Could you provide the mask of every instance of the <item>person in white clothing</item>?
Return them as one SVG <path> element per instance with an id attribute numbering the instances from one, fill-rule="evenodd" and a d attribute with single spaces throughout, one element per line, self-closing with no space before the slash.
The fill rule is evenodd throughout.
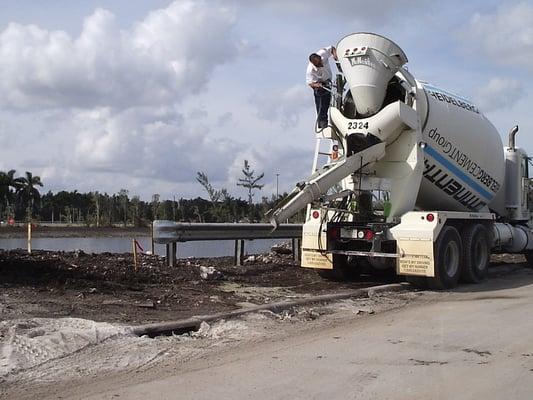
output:
<path id="1" fill-rule="evenodd" d="M 309 62 L 306 73 L 306 83 L 313 89 L 317 114 L 317 120 L 318 128 L 322 129 L 328 126 L 328 110 L 331 99 L 331 94 L 325 88 L 331 85 L 332 73 L 329 64 L 329 58 L 333 57 L 337 61 L 337 56 L 335 47 L 331 46 L 319 50 L 309 56 Z"/>

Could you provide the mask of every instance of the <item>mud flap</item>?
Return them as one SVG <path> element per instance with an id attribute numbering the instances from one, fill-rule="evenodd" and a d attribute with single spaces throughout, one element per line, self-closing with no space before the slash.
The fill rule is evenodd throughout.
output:
<path id="1" fill-rule="evenodd" d="M 404 239 L 400 238 L 397 242 L 398 251 L 400 256 L 397 260 L 397 274 L 402 275 L 407 275 L 431 277 L 435 277 L 434 264 L 434 247 L 432 239 Z"/>
<path id="2" fill-rule="evenodd" d="M 332 255 L 314 250 L 302 249 L 302 257 L 301 266 L 305 268 L 326 269 L 333 270 L 333 259 Z"/>

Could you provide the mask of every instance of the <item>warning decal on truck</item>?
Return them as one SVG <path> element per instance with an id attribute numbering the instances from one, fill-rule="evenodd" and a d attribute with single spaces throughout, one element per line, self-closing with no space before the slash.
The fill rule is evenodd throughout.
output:
<path id="1" fill-rule="evenodd" d="M 332 256 L 331 254 L 325 254 L 317 251 L 302 249 L 302 255 L 301 266 L 308 268 L 329 269 L 333 269 Z"/>
<path id="2" fill-rule="evenodd" d="M 397 241 L 400 258 L 397 259 L 397 273 L 401 275 L 416 275 L 421 276 L 434 277 L 433 240 L 426 240 L 400 239 Z"/>

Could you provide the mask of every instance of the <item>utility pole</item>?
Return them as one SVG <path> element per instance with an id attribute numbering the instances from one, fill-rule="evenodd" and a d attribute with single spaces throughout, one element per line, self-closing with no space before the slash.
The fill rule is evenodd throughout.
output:
<path id="1" fill-rule="evenodd" d="M 276 174 L 276 200 L 280 199 L 279 198 L 279 175 L 281 174 L 277 173 Z"/>
<path id="2" fill-rule="evenodd" d="M 172 207 L 173 217 L 173 221 L 176 221 L 176 199 L 174 194 L 173 197 Z"/>

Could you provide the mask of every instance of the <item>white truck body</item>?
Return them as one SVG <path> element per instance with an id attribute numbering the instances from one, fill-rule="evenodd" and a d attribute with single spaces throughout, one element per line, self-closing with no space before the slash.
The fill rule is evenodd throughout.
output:
<path id="1" fill-rule="evenodd" d="M 515 146 L 516 127 L 511 133 L 508 147 L 504 147 L 496 129 L 471 101 L 415 79 L 405 68 L 407 57 L 395 43 L 381 36 L 368 33 L 357 33 L 346 36 L 336 46 L 342 75 L 337 81 L 338 98 L 330 110 L 330 127 L 316 133 L 317 139 L 328 138 L 340 147 L 340 157 L 331 158 L 322 169 L 316 168 L 316 154 L 313 174 L 309 180 L 299 185 L 270 215 L 274 226 L 308 205 L 308 211 L 302 241 L 302 266 L 324 270 L 347 268 L 347 260 L 367 261 L 376 268 L 385 268 L 394 263 L 398 274 L 431 278 L 439 288 L 455 286 L 461 273 L 474 281 L 484 276 L 490 250 L 529 253 L 533 248 L 533 235 L 527 224 L 530 218 L 527 154 Z M 386 192 L 386 205 L 381 212 L 375 212 L 372 200 Z M 342 191 L 333 194 L 331 188 L 341 185 Z M 472 275 L 476 267 L 479 276 Z"/>

